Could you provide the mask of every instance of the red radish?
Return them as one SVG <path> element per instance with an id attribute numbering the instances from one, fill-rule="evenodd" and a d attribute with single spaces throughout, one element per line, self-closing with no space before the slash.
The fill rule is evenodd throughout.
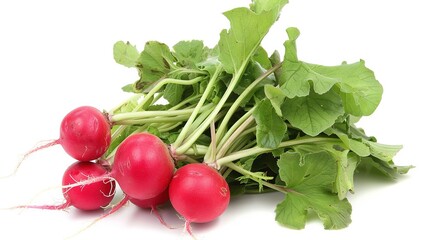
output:
<path id="1" fill-rule="evenodd" d="M 106 116 L 96 108 L 88 106 L 83 106 L 75 109 L 68 113 L 62 120 L 60 128 L 60 138 L 36 148 L 25 154 L 24 159 L 30 154 L 41 149 L 49 147 L 59 143 L 70 156 L 80 161 L 88 161 L 98 159 L 106 152 L 110 145 L 111 139 L 110 124 Z"/>
<path id="2" fill-rule="evenodd" d="M 67 202 L 68 202 L 75 207 L 82 210 L 96 210 L 107 206 L 113 199 L 116 183 L 112 180 L 107 181 L 102 181 L 80 186 L 69 188 L 63 188 L 63 194 Z M 64 173 L 62 182 L 63 186 L 78 183 L 85 180 L 101 176 L 105 176 L 108 172 L 102 165 L 91 162 L 75 162 Z"/>
<path id="3" fill-rule="evenodd" d="M 126 138 L 119 146 L 115 154 L 111 175 L 117 181 L 124 193 L 131 198 L 140 199 L 145 199 L 154 198 L 166 190 L 174 173 L 174 163 L 167 147 L 163 141 L 156 136 L 148 133 L 137 133 Z"/>
<path id="4" fill-rule="evenodd" d="M 106 172 L 101 175 L 92 177 L 82 181 L 63 186 L 63 188 L 68 188 L 86 185 L 101 182 L 108 180 L 115 179 L 120 186 L 125 195 L 124 202 L 131 198 L 138 199 L 146 199 L 153 198 L 157 196 L 167 189 L 174 172 L 174 164 L 167 147 L 157 136 L 147 133 L 137 133 L 127 137 L 118 147 L 115 154 L 114 161 L 111 172 Z"/>
<path id="5" fill-rule="evenodd" d="M 175 210 L 185 218 L 186 222 L 186 230 L 192 235 L 190 228 L 190 223 L 203 223 L 212 221 L 222 214 L 226 209 L 229 203 L 230 195 L 229 186 L 223 177 L 214 169 L 202 163 L 192 163 L 179 168 L 174 175 L 169 186 L 169 194 L 171 203 Z"/>
<path id="6" fill-rule="evenodd" d="M 84 106 L 75 109 L 65 116 L 61 124 L 59 142 L 67 153 L 74 158 L 81 161 L 87 161 L 96 159 L 102 156 L 107 150 L 110 145 L 111 139 L 110 124 L 105 115 L 97 109 L 89 106 Z"/>
<path id="7" fill-rule="evenodd" d="M 163 219 L 159 213 L 157 209 L 158 206 L 165 204 L 169 201 L 169 197 L 168 192 L 169 194 L 168 188 L 165 190 L 160 194 L 152 198 L 142 200 L 136 199 L 130 199 L 131 202 L 135 205 L 141 208 L 147 209 L 151 209 L 151 210 L 156 216 L 161 223 L 162 224 L 167 227 L 171 229 L 173 227 L 168 226 L 168 225 Z"/>
<path id="8" fill-rule="evenodd" d="M 31 208 L 51 210 L 60 210 L 68 208 L 69 206 L 73 206 L 81 210 L 89 211 L 103 208 L 110 204 L 114 196 L 116 184 L 113 180 L 93 182 L 85 184 L 78 184 L 94 178 L 107 175 L 107 170 L 99 164 L 91 162 L 75 162 L 67 168 L 63 175 L 62 183 L 64 187 L 63 190 L 63 195 L 66 201 L 65 203 L 58 205 L 48 205 L 36 206 L 32 205 L 26 206 L 18 206 L 13 208 Z M 71 185 L 76 185 L 72 187 L 66 187 Z"/>

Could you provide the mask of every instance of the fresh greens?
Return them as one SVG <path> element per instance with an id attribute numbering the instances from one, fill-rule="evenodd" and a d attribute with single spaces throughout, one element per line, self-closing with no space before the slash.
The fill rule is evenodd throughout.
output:
<path id="1" fill-rule="evenodd" d="M 116 148 L 125 137 L 136 132 L 147 131 L 157 135 L 167 143 L 178 168 L 190 162 L 203 162 L 218 168 L 236 194 L 276 191 L 284 193 L 286 198 L 276 206 L 276 220 L 283 225 L 299 229 L 304 228 L 309 211 L 314 211 L 321 220 L 326 229 L 341 229 L 351 224 L 351 205 L 347 199 L 348 193 L 354 191 L 354 176 L 364 169 L 373 169 L 393 178 L 408 172 L 412 166 L 397 166 L 393 161 L 393 156 L 401 149 L 401 145 L 386 145 L 377 142 L 375 138 L 367 135 L 355 125 L 362 116 L 369 116 L 375 111 L 381 100 L 383 89 L 372 71 L 366 67 L 364 61 L 348 64 L 344 62 L 336 66 L 326 66 L 304 62 L 297 56 L 297 42 L 300 31 L 296 28 L 287 28 L 288 39 L 284 43 L 285 52 L 283 59 L 276 51 L 270 56 L 260 44 L 278 18 L 283 7 L 287 4 L 287 0 L 254 0 L 249 8 L 242 7 L 223 13 L 230 23 L 230 28 L 221 31 L 218 44 L 213 47 L 205 46 L 201 40 L 181 41 L 171 47 L 156 41 L 148 41 L 141 52 L 128 42 L 119 41 L 114 46 L 114 58 L 118 64 L 138 69 L 138 80 L 124 87 L 124 91 L 135 92 L 133 96 L 110 112 L 110 118 L 113 125 L 113 143 L 107 157 L 114 154 Z"/>
<path id="2" fill-rule="evenodd" d="M 343 228 L 350 224 L 351 204 L 345 199 L 340 200 L 332 191 L 332 188 L 337 170 L 335 160 L 325 151 L 313 152 L 302 155 L 296 152 L 287 152 L 283 154 L 278 161 L 280 178 L 285 182 L 288 189 L 285 199 L 276 207 L 276 220 L 282 224 L 299 229 L 304 228 L 307 215 L 309 210 L 315 211 L 322 221 L 326 229 L 336 229 Z"/>
<path id="3" fill-rule="evenodd" d="M 258 146 L 263 146 L 269 148 L 276 148 L 284 138 L 286 133 L 287 127 L 286 123 L 278 116 L 274 108 L 270 103 L 268 99 L 264 99 L 258 104 L 254 114 L 257 126 L 256 129 L 256 138 Z"/>
<path id="4" fill-rule="evenodd" d="M 285 104 L 286 118 L 293 125 L 300 128 L 307 134 L 314 136 L 325 130 L 334 123 L 335 119 L 344 113 L 343 112 L 357 117 L 370 115 L 374 112 L 381 100 L 383 90 L 381 84 L 376 80 L 372 71 L 364 66 L 364 61 L 351 64 L 344 63 L 337 66 L 325 66 L 307 63 L 298 60 L 296 42 L 300 32 L 295 28 L 289 28 L 287 31 L 289 38 L 284 45 L 286 50 L 281 72 L 279 79 L 279 84 L 287 98 L 288 103 Z M 304 114 L 296 113 L 300 108 L 304 108 Z"/>
<path id="5" fill-rule="evenodd" d="M 282 106 L 282 111 L 285 119 L 289 121 L 291 125 L 300 129 L 305 133 L 311 136 L 316 136 L 334 124 L 337 118 L 342 115 L 344 111 L 342 106 L 341 99 L 336 92 L 331 90 L 322 94 L 318 94 L 311 91 L 307 96 L 301 97 L 297 97 L 290 99 L 286 98 Z"/>

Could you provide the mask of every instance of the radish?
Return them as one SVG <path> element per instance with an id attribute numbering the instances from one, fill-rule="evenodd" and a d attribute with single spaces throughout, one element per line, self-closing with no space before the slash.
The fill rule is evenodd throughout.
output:
<path id="1" fill-rule="evenodd" d="M 96 174 L 74 174 L 65 175 L 63 181 L 63 187 L 66 198 L 71 204 L 74 204 L 74 199 L 78 200 L 78 197 L 74 198 L 70 195 L 78 192 L 77 190 L 82 189 L 82 191 L 90 185 L 100 186 L 104 184 L 109 184 L 113 179 L 117 181 L 125 195 L 121 203 L 116 206 L 107 214 L 102 216 L 101 218 L 111 214 L 116 211 L 130 199 L 138 199 L 140 200 L 154 198 L 166 191 L 173 176 L 174 172 L 174 165 L 173 160 L 166 145 L 157 136 L 147 133 L 137 133 L 127 137 L 118 147 L 116 151 L 111 171 L 109 173 L 103 165 L 97 164 L 100 169 Z M 78 162 L 74 164 L 82 165 L 86 164 L 95 164 L 91 162 Z M 84 208 L 88 207 L 83 203 L 79 207 Z M 105 189 L 98 194 L 106 193 Z M 111 196 L 108 193 L 105 197 Z M 84 201 L 90 201 L 88 198 Z M 99 203 L 95 205 L 101 206 Z"/>
<path id="2" fill-rule="evenodd" d="M 111 180 L 107 181 L 102 181 L 87 183 L 83 183 L 89 179 L 95 178 L 106 175 L 107 171 L 104 167 L 99 164 L 92 162 L 75 162 L 67 168 L 63 175 L 62 183 L 63 187 L 63 195 L 66 201 L 62 204 L 58 205 L 49 205 L 35 206 L 33 205 L 12 207 L 15 208 L 31 208 L 51 210 L 62 210 L 72 206 L 76 207 L 78 209 L 88 211 L 101 209 L 109 205 L 113 198 L 116 186 L 115 182 Z M 72 187 L 68 187 L 66 186 L 76 185 Z"/>
<path id="3" fill-rule="evenodd" d="M 145 199 L 154 198 L 166 190 L 174 173 L 174 163 L 167 147 L 161 139 L 154 135 L 147 133 L 137 133 L 126 138 L 119 146 L 115 154 L 111 175 L 118 183 L 125 194 L 134 199 Z"/>
<path id="4" fill-rule="evenodd" d="M 83 106 L 75 109 L 68 113 L 62 120 L 60 128 L 60 138 L 34 149 L 24 155 L 24 158 L 36 151 L 55 145 L 60 144 L 69 155 L 79 161 L 88 161 L 98 159 L 106 152 L 110 145 L 111 140 L 110 123 L 105 115 L 96 108 L 88 106 Z"/>
<path id="5" fill-rule="evenodd" d="M 186 230 L 192 235 L 190 227 L 190 223 L 204 223 L 212 221 L 222 214 L 226 209 L 229 203 L 230 197 L 230 192 L 229 187 L 226 181 L 217 171 L 205 164 L 199 163 L 191 163 L 178 169 L 174 175 L 169 186 L 169 194 L 171 203 L 175 210 L 184 217 L 186 221 L 185 226 Z"/>
<path id="6" fill-rule="evenodd" d="M 157 196 L 167 189 L 174 173 L 174 163 L 167 147 L 162 140 L 156 136 L 145 132 L 140 133 L 136 133 L 127 137 L 118 147 L 115 153 L 114 160 L 111 171 L 103 175 L 85 180 L 75 184 L 71 184 L 67 186 L 63 186 L 63 188 L 72 187 L 98 182 L 105 181 L 108 179 L 115 179 L 127 197 L 141 200 L 146 199 L 153 198 Z"/>
<path id="7" fill-rule="evenodd" d="M 112 180 L 104 181 L 96 182 L 78 187 L 67 188 L 63 188 L 63 194 L 67 202 L 68 202 L 75 207 L 82 210 L 96 210 L 107 206 L 113 200 L 116 183 Z M 107 170 L 99 164 L 91 162 L 75 162 L 64 173 L 62 181 L 63 186 L 78 183 L 81 181 L 96 177 L 107 175 Z"/>

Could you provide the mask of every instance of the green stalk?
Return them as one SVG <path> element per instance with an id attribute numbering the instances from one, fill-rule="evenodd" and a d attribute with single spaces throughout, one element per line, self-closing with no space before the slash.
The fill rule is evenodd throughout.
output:
<path id="1" fill-rule="evenodd" d="M 192 148 L 188 149 L 189 150 L 185 152 L 185 155 L 194 156 L 202 156 L 206 154 L 208 149 L 207 146 L 198 144 L 195 144 Z"/>
<path id="2" fill-rule="evenodd" d="M 187 74 L 191 74 L 206 75 L 207 73 L 206 71 L 194 69 L 182 68 L 178 68 L 168 73 L 171 76 L 181 76 Z"/>
<path id="3" fill-rule="evenodd" d="M 215 160 L 224 156 L 228 150 L 228 148 L 233 145 L 232 144 L 241 134 L 254 120 L 250 112 L 250 116 L 247 117 L 243 123 L 241 120 L 239 124 L 233 124 L 239 126 L 237 129 L 236 126 L 232 126 L 234 130 L 230 131 L 227 132 L 227 137 L 223 138 L 226 139 L 226 140 L 223 145 L 218 146 L 219 149 L 216 154 L 214 159 L 211 159 L 211 162 L 217 161 Z"/>
<path id="4" fill-rule="evenodd" d="M 244 72 L 247 65 L 248 64 L 243 64 L 239 70 L 236 74 L 234 74 L 229 86 L 227 88 L 224 94 L 217 104 L 215 108 L 212 112 L 205 120 L 195 132 L 193 133 L 191 138 L 187 138 L 190 139 L 181 145 L 182 146 L 175 145 L 177 154 L 183 154 L 188 149 L 192 146 L 192 145 L 199 137 L 209 126 L 214 120 L 219 112 L 223 107 L 229 97 L 232 93 L 234 89 L 241 77 Z"/>
<path id="5" fill-rule="evenodd" d="M 133 112 L 121 113 L 115 114 L 110 117 L 110 121 L 114 124 L 118 122 L 125 122 L 129 120 L 138 120 L 147 118 L 164 117 L 185 116 L 189 116 L 195 111 L 196 110 L 193 108 L 188 109 L 172 110 L 170 109 L 166 111 L 145 111 Z M 200 108 L 198 112 L 204 111 L 208 109 L 212 104 L 207 104 L 207 105 Z"/>
<path id="6" fill-rule="evenodd" d="M 225 116 L 217 130 L 216 137 L 218 140 L 223 138 L 223 135 L 226 130 L 228 122 L 246 97 L 250 94 L 255 87 L 263 80 L 283 65 L 280 63 L 278 63 L 260 76 L 247 87 L 240 95 L 235 101 Z"/>
<path id="7" fill-rule="evenodd" d="M 200 99 L 201 95 L 202 94 L 196 94 L 198 95 L 188 97 L 188 98 L 175 105 L 170 108 L 170 110 L 175 110 L 180 109 L 187 104 L 189 104 L 199 99 Z"/>
<path id="8" fill-rule="evenodd" d="M 214 118 L 213 122 L 217 122 L 220 119 L 226 114 L 226 110 L 220 112 L 215 116 L 215 120 Z M 194 132 L 201 127 L 201 124 L 198 124 L 198 123 L 196 120 L 193 125 L 194 126 L 190 126 L 192 127 L 190 128 L 195 130 L 190 132 Z M 185 142 L 192 141 L 192 137 L 193 138 L 197 137 L 195 135 L 191 135 L 183 141 Z M 202 135 L 198 135 L 198 137 L 194 142 L 199 139 L 198 138 Z M 200 119 L 204 122 L 204 119 Z"/>
<path id="9" fill-rule="evenodd" d="M 188 118 L 188 116 L 186 115 L 180 115 L 178 116 L 168 116 L 154 117 L 138 119 L 131 119 L 115 122 L 116 125 L 140 125 L 154 123 L 174 123 L 182 121 L 186 121 Z"/>
<path id="10" fill-rule="evenodd" d="M 154 124 L 155 127 L 161 132 L 168 132 L 180 126 L 181 124 L 181 122 L 176 122 L 178 123 L 162 123 L 161 125 L 157 124 Z"/>
<path id="11" fill-rule="evenodd" d="M 237 165 L 231 162 L 225 164 L 225 166 L 241 174 L 241 175 L 249 177 L 252 180 L 267 187 L 280 192 L 285 193 L 286 193 L 293 191 L 283 186 L 276 185 L 266 181 L 273 177 L 261 176 L 260 176 Z"/>
<path id="12" fill-rule="evenodd" d="M 253 140 L 248 142 L 248 143 L 243 146 L 242 149 L 248 149 L 253 147 L 257 145 L 257 141 L 256 138 L 253 138 Z M 256 129 L 256 127 L 253 128 Z M 229 153 L 231 153 L 230 151 Z"/>
<path id="13" fill-rule="evenodd" d="M 250 124 L 251 124 L 253 119 L 249 118 L 248 120 L 249 124 L 242 131 L 241 129 L 237 135 L 238 136 L 233 136 L 229 139 L 228 140 L 223 147 L 226 149 L 221 149 L 218 151 L 218 155 L 216 155 L 216 159 L 217 159 L 221 158 L 230 153 L 234 151 L 237 151 L 244 148 L 244 147 L 249 145 L 248 144 L 250 139 L 254 139 L 254 135 L 253 134 L 250 136 L 247 134 L 252 133 L 253 133 L 255 128 L 254 127 L 248 128 Z M 234 145 L 235 142 L 242 143 Z"/>
<path id="14" fill-rule="evenodd" d="M 200 111 L 201 106 L 202 107 L 210 93 L 214 85 L 217 81 L 217 79 L 220 74 L 222 70 L 222 66 L 218 65 L 215 72 L 208 82 L 208 86 L 206 88 L 197 105 L 180 133 L 176 140 L 172 145 L 173 148 L 176 149 L 181 145 L 186 137 L 187 137 L 190 127 L 194 121 Z"/>
<path id="15" fill-rule="evenodd" d="M 216 147 L 218 149 L 222 149 L 227 141 L 233 141 L 241 132 L 236 132 L 237 128 L 241 128 L 241 131 L 245 131 L 245 127 L 242 127 L 243 123 L 247 121 L 250 117 L 251 118 L 253 119 L 252 114 L 255 108 L 256 107 L 253 107 L 249 110 L 241 117 L 236 122 L 233 126 L 231 126 L 227 133 L 223 136 L 221 140 L 217 139 L 218 135 L 217 133 L 215 137 L 217 141 L 213 144 L 216 144 L 216 146 L 210 145 L 209 147 L 209 151 L 210 151 L 212 147 Z M 217 154 L 217 157 L 221 157 L 220 155 L 224 156 L 223 155 L 227 150 L 228 149 L 224 149 L 222 154 Z M 216 159 L 211 159 L 211 160 L 207 158 L 207 162 L 214 162 L 215 160 Z M 230 137 L 235 134 L 235 137 Z M 220 142 L 217 144 L 216 142 Z"/>
<path id="16" fill-rule="evenodd" d="M 166 78 L 162 80 L 153 87 L 144 98 L 136 107 L 135 110 L 137 110 L 143 107 L 162 87 L 167 84 L 171 84 L 188 85 L 192 85 L 201 81 L 205 78 L 203 77 L 196 77 L 196 78 L 189 80 L 182 80 L 171 78 Z"/>
<path id="17" fill-rule="evenodd" d="M 188 129 L 188 135 L 186 135 L 187 138 L 189 134 L 190 134 L 196 130 L 208 116 L 214 108 L 214 105 L 209 111 L 205 111 L 203 112 L 196 118 Z M 184 141 L 186 141 L 186 138 L 185 139 Z"/>
<path id="18" fill-rule="evenodd" d="M 253 179 L 264 180 L 270 180 L 274 178 L 270 176 L 258 175 L 257 173 L 249 171 L 241 167 L 234 163 L 228 163 L 224 166 L 230 168 L 244 176 L 245 176 L 249 177 Z"/>
<path id="19" fill-rule="evenodd" d="M 226 155 L 228 155 L 232 153 L 233 152 L 238 151 L 242 149 L 253 147 L 255 142 L 252 140 L 254 137 L 255 136 L 250 136 L 247 134 L 252 132 L 244 131 L 243 131 L 237 139 L 231 145 L 227 150 L 226 153 L 221 156 L 217 157 L 217 159 L 218 159 Z M 250 145 L 248 144 L 251 143 Z"/>
<path id="20" fill-rule="evenodd" d="M 228 168 L 226 168 L 226 169 L 222 175 L 224 179 L 225 178 L 226 179 L 233 170 L 234 169 Z"/>
<path id="21" fill-rule="evenodd" d="M 252 115 L 256 107 L 255 106 L 250 109 L 238 120 L 230 128 L 224 136 L 223 136 L 218 145 L 218 147 L 222 147 L 228 139 L 230 139 L 233 134 L 235 134 L 236 130 L 242 126 L 245 122 L 250 121 L 249 124 L 254 120 L 254 117 Z M 246 128 L 242 129 L 245 130 L 245 129 Z"/>
<path id="22" fill-rule="evenodd" d="M 165 85 L 169 83 L 187 85 L 191 85 L 203 80 L 203 77 L 199 77 L 189 80 L 183 80 L 168 78 L 162 80 L 158 83 L 155 86 L 155 87 L 150 90 L 148 94 L 145 95 L 143 99 L 131 112 L 135 112 L 142 108 L 150 101 L 153 102 L 154 100 L 158 100 L 160 96 L 157 98 L 153 98 L 156 93 Z M 112 142 L 117 137 L 121 135 L 121 133 L 125 130 L 126 126 L 127 125 L 120 125 L 112 135 Z"/>
<path id="23" fill-rule="evenodd" d="M 256 147 L 251 148 L 240 151 L 235 152 L 227 156 L 221 158 L 216 161 L 216 162 L 219 167 L 224 165 L 230 162 L 246 157 L 254 155 L 258 155 L 260 154 L 269 152 L 274 150 L 275 149 L 268 148 L 264 148 L 256 146 Z M 323 137 L 308 137 L 304 138 L 301 138 L 290 140 L 285 141 L 279 144 L 278 148 L 289 147 L 294 145 L 303 144 L 313 143 L 326 141 L 331 142 L 340 142 L 339 139 L 335 138 Z"/>

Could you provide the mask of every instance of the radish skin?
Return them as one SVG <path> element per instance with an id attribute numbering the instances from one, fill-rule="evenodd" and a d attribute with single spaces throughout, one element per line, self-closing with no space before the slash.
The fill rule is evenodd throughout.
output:
<path id="1" fill-rule="evenodd" d="M 84 106 L 75 109 L 66 115 L 61 123 L 60 132 L 60 136 L 58 142 L 70 156 L 80 161 L 88 161 L 100 158 L 107 150 L 110 145 L 111 139 L 110 124 L 105 115 L 97 109 L 89 106 Z"/>
<path id="2" fill-rule="evenodd" d="M 18 162 L 14 172 L 10 175 L 14 175 L 22 163 L 27 157 L 37 151 L 57 145 L 61 145 L 67 154 L 79 161 L 89 161 L 99 159 L 109 148 L 111 141 L 111 126 L 107 117 L 100 111 L 94 107 L 86 106 L 82 106 L 70 111 L 63 119 L 60 128 L 60 137 L 45 144 L 37 147 L 25 153 L 22 159 Z"/>
<path id="3" fill-rule="evenodd" d="M 221 215 L 226 209 L 230 200 L 230 192 L 228 184 L 225 180 L 217 171 L 205 164 L 199 163 L 192 163 L 179 168 L 176 172 L 169 186 L 169 191 L 170 201 L 175 210 L 186 219 L 185 227 L 189 234 L 192 235 L 190 223 L 204 223 L 212 221 Z"/>
<path id="4" fill-rule="evenodd" d="M 110 172 L 103 165 L 90 162 L 77 162 L 70 167 L 69 174 L 65 174 L 63 180 L 63 192 L 66 200 L 76 207 L 81 209 L 88 210 L 108 205 L 113 197 L 114 189 L 111 184 L 114 186 L 115 180 L 120 186 L 125 195 L 123 201 L 112 212 L 117 211 L 119 207 L 125 204 L 129 199 L 146 200 L 148 206 L 154 206 L 159 205 L 154 202 L 149 204 L 148 199 L 160 201 L 156 197 L 166 192 L 174 173 L 174 163 L 167 147 L 159 138 L 154 135 L 147 133 L 137 133 L 126 138 L 119 146 L 115 154 L 113 164 Z M 92 167 L 97 166 L 97 173 L 92 173 L 89 171 L 72 171 L 75 165 Z M 94 205 L 89 203 L 96 197 L 103 196 L 107 202 L 101 202 Z M 87 190 L 91 192 L 88 196 L 80 197 L 78 192 Z M 97 186 L 98 190 L 92 193 L 93 186 Z M 103 161 L 98 162 L 103 163 Z"/>
<path id="5" fill-rule="evenodd" d="M 95 210 L 106 207 L 113 200 L 116 184 L 113 180 L 107 181 L 100 181 L 76 187 L 68 188 L 63 188 L 63 194 L 67 202 L 70 202 L 71 205 L 82 210 Z M 62 181 L 63 186 L 65 186 L 101 176 L 105 176 L 108 172 L 102 165 L 91 162 L 75 162 L 64 173 Z"/>
<path id="6" fill-rule="evenodd" d="M 174 163 L 167 147 L 164 142 L 156 136 L 148 133 L 138 133 L 128 137 L 120 144 L 115 154 L 111 175 L 118 183 L 125 194 L 134 199 L 145 199 L 154 198 L 166 190 L 174 173 Z"/>
<path id="7" fill-rule="evenodd" d="M 22 205 L 9 208 L 9 209 L 26 208 L 48 210 L 65 210 L 71 206 L 84 211 L 90 211 L 102 209 L 109 205 L 113 199 L 116 187 L 116 183 L 110 179 L 107 181 L 89 181 L 87 180 L 104 178 L 108 172 L 102 165 L 92 162 L 75 162 L 67 168 L 63 175 L 62 184 L 63 185 L 62 190 L 65 201 L 64 203 L 57 205 Z"/>

